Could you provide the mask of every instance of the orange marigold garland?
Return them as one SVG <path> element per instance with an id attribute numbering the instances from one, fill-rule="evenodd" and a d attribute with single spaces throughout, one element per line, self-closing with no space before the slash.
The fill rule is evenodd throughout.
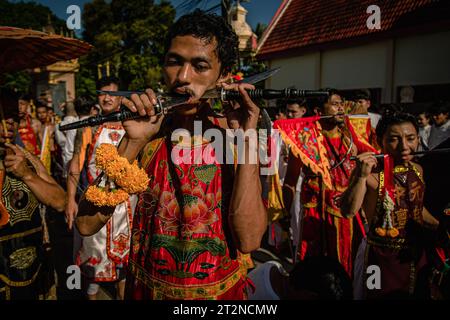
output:
<path id="1" fill-rule="evenodd" d="M 91 202 L 97 206 L 110 206 L 114 207 L 124 202 L 128 199 L 129 195 L 128 193 L 121 189 L 114 189 L 108 192 L 102 187 L 90 186 L 86 192 L 85 196 L 87 200 Z"/>
<path id="2" fill-rule="evenodd" d="M 86 199 L 98 206 L 115 206 L 127 200 L 130 194 L 133 194 L 143 192 L 147 187 L 149 179 L 144 169 L 139 168 L 136 161 L 132 164 L 125 158 L 119 156 L 116 147 L 111 144 L 101 144 L 96 151 L 96 166 L 105 172 L 109 181 L 113 182 L 121 189 L 115 189 L 111 192 L 106 192 L 104 187 L 90 186 L 86 194 Z"/>

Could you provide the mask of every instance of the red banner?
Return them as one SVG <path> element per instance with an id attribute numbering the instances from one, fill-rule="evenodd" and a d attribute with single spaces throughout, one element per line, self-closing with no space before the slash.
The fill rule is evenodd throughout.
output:
<path id="1" fill-rule="evenodd" d="M 279 130 L 283 141 L 289 146 L 291 151 L 295 156 L 300 158 L 303 164 L 307 166 L 316 174 L 321 176 L 327 188 L 332 189 L 332 184 L 331 177 L 329 172 L 330 166 L 327 156 L 327 152 L 323 143 L 323 137 L 321 133 L 321 128 L 319 122 L 320 116 L 316 116 L 312 117 L 301 118 L 282 120 L 278 120 L 274 122 L 274 128 Z"/>

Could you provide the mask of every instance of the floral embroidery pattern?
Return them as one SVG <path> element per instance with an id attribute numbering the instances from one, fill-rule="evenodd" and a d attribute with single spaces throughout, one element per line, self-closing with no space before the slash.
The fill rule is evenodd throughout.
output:
<path id="1" fill-rule="evenodd" d="M 183 201 L 183 214 L 180 214 L 180 207 L 176 198 L 172 192 L 162 191 L 159 202 L 161 207 L 159 211 L 159 217 L 163 222 L 165 231 L 178 231 L 181 225 L 181 231 L 184 236 L 190 236 L 193 234 L 208 232 L 208 226 L 212 224 L 218 220 L 215 210 L 220 207 L 221 199 L 221 193 L 219 190 L 216 194 L 210 193 L 205 194 L 200 185 L 192 189 L 190 185 L 185 185 L 182 187 Z"/>

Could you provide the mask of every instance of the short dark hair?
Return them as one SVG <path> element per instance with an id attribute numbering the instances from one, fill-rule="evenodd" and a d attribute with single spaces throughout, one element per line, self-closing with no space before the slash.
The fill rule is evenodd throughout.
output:
<path id="1" fill-rule="evenodd" d="M 230 71 L 237 61 L 239 53 L 238 52 L 238 37 L 229 24 L 221 17 L 211 13 L 206 13 L 197 9 L 191 13 L 180 17 L 170 28 L 165 41 L 165 51 L 168 51 L 174 38 L 178 36 L 184 36 L 189 35 L 202 40 L 209 44 L 216 38 L 217 44 L 216 53 L 219 61 L 221 62 L 221 73 L 224 74 Z"/>
<path id="2" fill-rule="evenodd" d="M 291 271 L 289 281 L 296 291 L 305 290 L 316 293 L 319 299 L 332 300 L 351 300 L 353 297 L 352 283 L 350 277 L 340 263 L 334 258 L 326 256 L 316 256 L 312 257 L 309 257 L 295 265 L 294 269 Z"/>
<path id="3" fill-rule="evenodd" d="M 412 124 L 415 128 L 418 134 L 419 130 L 419 126 L 417 120 L 415 116 L 409 113 L 404 112 L 400 107 L 393 105 L 386 107 L 382 115 L 382 118 L 380 119 L 376 128 L 376 134 L 380 143 L 384 135 L 390 126 L 408 122 Z"/>
<path id="4" fill-rule="evenodd" d="M 353 98 L 355 101 L 360 99 L 369 100 L 371 99 L 371 95 L 370 90 L 366 89 L 361 89 L 356 91 Z"/>
<path id="5" fill-rule="evenodd" d="M 120 81 L 117 77 L 113 76 L 105 76 L 107 77 L 103 77 L 96 81 L 96 90 L 100 90 L 102 88 L 111 84 L 116 84 L 119 88 L 120 86 Z"/>
<path id="6" fill-rule="evenodd" d="M 422 115 L 420 114 L 424 114 L 427 119 L 431 119 L 431 113 L 429 111 L 423 110 L 418 112 L 417 111 L 417 116 Z"/>
<path id="7" fill-rule="evenodd" d="M 45 109 L 49 108 L 47 106 L 47 101 L 41 99 L 37 99 L 35 105 L 36 109 L 39 108 L 47 108 Z"/>
<path id="8" fill-rule="evenodd" d="M 21 94 L 18 98 L 18 100 L 29 101 L 29 103 L 32 99 L 32 98 L 30 94 Z"/>
<path id="9" fill-rule="evenodd" d="M 297 104 L 301 107 L 307 108 L 306 107 L 306 99 L 299 98 L 297 99 L 288 99 L 286 102 L 287 105 Z"/>
<path id="10" fill-rule="evenodd" d="M 328 92 L 328 96 L 321 96 L 316 98 L 312 98 L 308 99 L 308 105 L 309 105 L 311 109 L 317 108 L 317 107 L 321 109 L 324 107 L 325 103 L 327 103 L 332 96 L 333 95 L 337 95 L 341 97 L 343 97 L 342 93 L 336 89 L 332 88 L 324 88 L 326 89 L 321 89 L 321 91 L 326 91 Z"/>
<path id="11" fill-rule="evenodd" d="M 80 116 L 81 115 L 89 115 L 92 107 L 95 106 L 95 100 L 91 98 L 91 97 L 87 95 L 82 95 L 84 96 L 80 96 L 74 101 L 74 105 L 76 113 Z"/>

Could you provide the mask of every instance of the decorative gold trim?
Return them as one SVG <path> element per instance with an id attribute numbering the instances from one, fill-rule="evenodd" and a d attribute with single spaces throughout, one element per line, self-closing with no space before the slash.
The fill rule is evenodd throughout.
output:
<path id="1" fill-rule="evenodd" d="M 370 245 L 378 247 L 383 247 L 398 250 L 404 249 L 408 247 L 407 243 L 405 238 L 393 239 L 389 238 L 389 239 L 385 238 L 381 238 L 372 236 L 369 236 L 367 240 Z"/>
<path id="2" fill-rule="evenodd" d="M 37 232 L 42 231 L 42 226 L 36 228 L 20 233 L 18 233 L 1 237 L 0 238 L 0 242 L 1 242 L 17 238 L 22 237 L 24 237 Z"/>
<path id="3" fill-rule="evenodd" d="M 12 281 L 4 275 L 2 274 L 0 274 L 0 280 L 6 283 L 7 286 L 12 287 L 25 287 L 33 283 L 36 279 L 36 278 L 40 271 L 41 266 L 40 264 L 36 272 L 31 279 L 23 282 L 16 281 Z"/>
<path id="4" fill-rule="evenodd" d="M 394 171 L 394 173 L 404 173 L 409 171 L 409 167 L 406 167 L 402 165 L 397 165 L 399 166 L 395 166 Z"/>
<path id="5" fill-rule="evenodd" d="M 415 165 L 411 163 L 410 166 L 407 166 L 399 165 L 394 168 L 394 173 L 403 173 L 407 172 L 411 169 L 413 170 L 422 183 L 424 183 L 423 177 L 422 176 L 419 170 Z"/>
<path id="6" fill-rule="evenodd" d="M 334 209 L 333 207 L 326 205 L 325 211 L 330 214 L 336 217 L 340 218 L 344 218 L 341 212 L 340 213 L 340 209 L 339 211 Z"/>
<path id="7" fill-rule="evenodd" d="M 329 173 L 330 166 L 326 149 L 324 145 L 323 136 L 319 133 L 316 138 L 318 150 L 323 168 L 318 164 L 306 156 L 290 137 L 280 128 L 278 128 L 281 135 L 282 140 L 289 146 L 291 151 L 293 155 L 301 160 L 304 165 L 308 167 L 313 173 L 322 177 L 322 180 L 328 189 L 333 190 L 332 185 L 330 171 Z M 320 133 L 321 129 L 320 124 L 317 124 L 318 127 L 317 130 Z"/>
<path id="8" fill-rule="evenodd" d="M 420 172 L 417 168 L 416 166 L 412 165 L 412 168 L 413 170 L 421 181 L 423 183 L 425 183 L 422 176 Z"/>
<path id="9" fill-rule="evenodd" d="M 241 279 L 245 278 L 247 273 L 246 268 L 241 265 L 237 268 L 237 270 L 226 278 L 214 283 L 208 284 L 204 284 L 192 285 L 188 287 L 179 286 L 155 278 L 148 274 L 145 269 L 140 266 L 133 261 L 129 261 L 129 269 L 136 279 L 141 282 L 150 289 L 154 291 L 154 297 L 158 298 L 169 297 L 175 299 L 212 299 L 223 294 L 235 285 Z"/>
<path id="10" fill-rule="evenodd" d="M 340 254 L 340 222 L 339 218 L 335 217 L 333 218 L 335 226 L 334 224 L 334 226 L 336 229 L 336 248 L 338 261 L 342 264 L 342 260 Z"/>

